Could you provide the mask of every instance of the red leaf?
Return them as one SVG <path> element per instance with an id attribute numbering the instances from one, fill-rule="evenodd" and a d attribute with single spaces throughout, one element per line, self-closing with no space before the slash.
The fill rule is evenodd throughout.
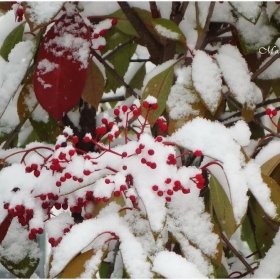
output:
<path id="1" fill-rule="evenodd" d="M 5 237 L 12 221 L 13 217 L 9 214 L 8 214 L 5 219 L 4 219 L 0 225 L 0 244 L 1 244 Z"/>
<path id="2" fill-rule="evenodd" d="M 54 119 L 58 120 L 78 103 L 82 93 L 86 79 L 90 46 L 90 32 L 88 27 L 83 21 L 82 17 L 77 12 L 70 10 L 59 19 L 55 23 L 50 29 L 42 41 L 39 48 L 38 57 L 34 77 L 34 90 L 37 98 L 40 104 Z"/>

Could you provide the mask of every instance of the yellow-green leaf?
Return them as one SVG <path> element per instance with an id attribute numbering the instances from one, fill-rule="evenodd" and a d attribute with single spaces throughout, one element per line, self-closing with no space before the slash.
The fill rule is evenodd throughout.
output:
<path id="1" fill-rule="evenodd" d="M 150 123 L 154 123 L 163 112 L 166 106 L 166 101 L 168 97 L 169 92 L 173 82 L 173 78 L 174 66 L 177 62 L 177 61 L 174 63 L 165 70 L 161 72 L 152 78 L 147 84 L 143 92 L 142 99 L 142 103 L 149 95 L 155 97 L 157 100 L 158 108 L 155 110 L 151 110 L 148 116 L 148 119 Z M 142 106 L 142 113 L 145 117 L 147 113 L 147 109 Z"/>
<path id="2" fill-rule="evenodd" d="M 209 183 L 211 200 L 216 214 L 218 219 L 221 226 L 225 232 L 228 238 L 230 238 L 235 231 L 236 231 L 237 227 L 233 213 L 233 208 L 223 188 L 218 181 L 212 174 Z"/>
<path id="3" fill-rule="evenodd" d="M 280 154 L 277 154 L 277 155 L 271 158 L 267 161 L 261 166 L 261 170 L 262 174 L 267 175 L 265 176 L 269 176 L 273 171 L 279 164 L 280 162 Z"/>
<path id="4" fill-rule="evenodd" d="M 242 108 L 242 111 L 241 112 L 243 120 L 248 123 L 252 121 L 254 117 L 255 109 L 252 109 L 247 106 L 247 104 L 246 102 Z"/>
<path id="5" fill-rule="evenodd" d="M 25 22 L 18 26 L 8 35 L 4 41 L 0 50 L 0 54 L 4 60 L 8 61 L 8 58 L 9 54 L 16 44 L 22 41 L 22 37 L 23 35 Z"/>
<path id="6" fill-rule="evenodd" d="M 85 101 L 90 104 L 97 110 L 105 88 L 105 83 L 103 75 L 100 70 L 95 63 L 91 60 L 88 67 L 86 81 L 83 92 L 81 98 Z"/>

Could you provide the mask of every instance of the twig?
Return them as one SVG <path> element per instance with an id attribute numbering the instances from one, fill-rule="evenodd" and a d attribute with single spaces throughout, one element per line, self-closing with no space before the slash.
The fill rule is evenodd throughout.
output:
<path id="1" fill-rule="evenodd" d="M 93 56 L 94 55 L 97 59 L 98 61 L 102 63 L 105 67 L 120 83 L 125 86 L 125 87 L 132 95 L 138 99 L 140 99 L 140 98 L 136 92 L 126 83 L 125 82 L 116 72 L 112 67 L 108 64 L 107 63 L 96 51 L 92 49 Z"/>
<path id="2" fill-rule="evenodd" d="M 14 139 L 18 134 L 19 133 L 21 128 L 25 122 L 21 122 L 23 123 L 19 123 L 9 135 L 2 148 L 3 150 L 4 148 L 4 150 L 9 148 L 11 144 Z"/>
<path id="3" fill-rule="evenodd" d="M 279 58 L 280 58 L 280 53 L 275 55 L 261 67 L 251 76 L 251 80 L 254 80 L 255 79 L 263 72 L 275 61 Z"/>
<path id="4" fill-rule="evenodd" d="M 161 16 L 161 15 L 157 7 L 157 5 L 155 1 L 149 1 L 150 9 L 151 13 L 153 18 L 160 18 Z"/>
<path id="5" fill-rule="evenodd" d="M 112 56 L 127 45 L 133 42 L 136 37 L 134 36 L 132 37 L 124 43 L 115 48 L 115 49 L 106 55 L 102 57 L 105 60 L 109 59 Z"/>
<path id="6" fill-rule="evenodd" d="M 136 13 L 129 5 L 127 2 L 121 2 L 119 1 L 118 3 L 125 15 L 128 19 L 140 37 L 145 43 L 148 50 L 150 54 L 152 62 L 157 65 L 162 63 L 162 58 L 163 46 L 159 43 L 157 41 L 140 19 Z"/>
<path id="7" fill-rule="evenodd" d="M 254 274 L 254 272 L 252 268 L 239 252 L 238 252 L 230 242 L 225 236 L 222 232 L 221 235 L 221 236 L 223 240 L 231 251 L 235 254 L 237 258 L 241 261 L 248 270 L 249 272 L 250 270 L 250 273 Z"/>
<path id="8" fill-rule="evenodd" d="M 276 225 L 272 225 L 274 224 L 265 216 L 263 216 L 262 219 L 273 231 L 277 233 L 279 230 L 280 229 L 274 226 Z"/>
<path id="9" fill-rule="evenodd" d="M 118 96 L 104 97 L 101 99 L 100 103 L 112 102 L 119 101 L 123 101 L 125 100 L 125 96 L 123 94 L 122 96 Z"/>
<path id="10" fill-rule="evenodd" d="M 150 61 L 150 59 L 130 59 L 130 62 L 145 62 Z"/>

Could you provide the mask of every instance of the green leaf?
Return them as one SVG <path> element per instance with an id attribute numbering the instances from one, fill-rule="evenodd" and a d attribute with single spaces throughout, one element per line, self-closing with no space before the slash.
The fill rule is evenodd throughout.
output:
<path id="1" fill-rule="evenodd" d="M 266 215 L 262 208 L 255 199 L 256 198 L 252 197 L 250 199 L 250 207 L 253 220 L 255 227 L 255 236 L 257 243 L 262 255 L 265 255 L 268 250 L 270 249 L 273 244 L 273 240 L 275 236 L 276 232 L 264 221 L 264 218 L 267 218 L 274 227 L 277 228 L 279 227 L 279 223 L 277 223 L 269 219 Z"/>
<path id="2" fill-rule="evenodd" d="M 236 11 L 243 17 L 247 20 L 254 24 L 257 22 L 260 16 L 262 7 L 262 2 L 229 2 L 229 3 L 233 8 Z"/>
<path id="3" fill-rule="evenodd" d="M 252 121 L 254 117 L 255 109 L 252 109 L 247 106 L 247 104 L 246 102 L 242 108 L 241 112 L 243 120 L 246 122 L 247 122 L 247 123 Z"/>
<path id="4" fill-rule="evenodd" d="M 81 96 L 83 100 L 90 104 L 97 110 L 105 88 L 105 83 L 103 75 L 100 70 L 98 66 L 93 62 L 95 61 L 90 60 L 87 72 L 87 76 L 85 85 Z"/>
<path id="5" fill-rule="evenodd" d="M 252 132 L 251 137 L 251 139 L 257 140 L 261 138 L 265 135 L 264 133 L 264 129 L 262 128 L 257 124 L 253 122 L 251 122 L 248 124 L 251 132 Z"/>
<path id="6" fill-rule="evenodd" d="M 223 188 L 218 181 L 212 174 L 209 182 L 210 190 L 210 194 L 214 209 L 218 219 L 221 226 L 225 232 L 228 238 L 230 238 L 235 231 L 236 231 L 237 227 L 233 213 L 233 208 Z"/>
<path id="7" fill-rule="evenodd" d="M 110 63 L 114 66 L 114 69 L 119 76 L 123 77 L 125 74 L 128 68 L 130 61 L 130 59 L 135 52 L 137 45 L 138 44 L 133 43 L 125 46 L 116 53 L 113 55 L 108 59 Z M 106 70 L 106 75 L 107 79 L 106 83 L 105 92 L 109 92 L 111 89 L 114 93 L 115 92 L 117 88 L 122 86 L 122 84 L 121 83 L 117 81 L 116 77 Z"/>
<path id="8" fill-rule="evenodd" d="M 280 221 L 280 187 L 274 179 L 266 175 L 262 174 L 262 178 L 264 182 L 265 183 L 266 183 L 271 192 L 270 196 L 271 200 L 274 204 L 276 206 L 277 218 L 274 220 L 279 221 Z M 271 216 L 270 218 L 272 218 Z"/>
<path id="9" fill-rule="evenodd" d="M 247 242 L 247 243 L 249 247 L 252 252 L 255 252 L 257 249 L 254 236 L 254 231 L 253 233 L 252 227 L 250 223 L 250 221 L 247 215 L 246 216 L 242 224 L 241 231 L 241 240 Z"/>
<path id="10" fill-rule="evenodd" d="M 280 162 L 280 154 L 277 154 L 277 155 L 271 158 L 267 161 L 261 166 L 261 170 L 262 174 L 267 175 L 265 176 L 269 176 L 273 171 L 279 164 Z"/>
<path id="11" fill-rule="evenodd" d="M 108 263 L 102 262 L 102 263 L 99 270 L 99 274 L 101 279 L 107 279 L 107 275 L 109 270 L 110 265 Z"/>
<path id="12" fill-rule="evenodd" d="M 141 89 L 143 85 L 143 81 L 145 77 L 146 73 L 146 67 L 144 62 L 142 65 L 137 71 L 129 83 L 130 87 L 133 89 Z M 125 94 L 126 98 L 130 96 L 131 96 L 130 90 L 129 92 L 127 89 Z"/>
<path id="13" fill-rule="evenodd" d="M 172 21 L 168 19 L 162 18 L 158 18 L 156 19 L 152 19 L 151 22 L 153 25 L 156 31 L 159 35 L 175 41 L 185 42 L 187 40 L 186 39 L 183 33 L 180 29 L 177 24 L 176 24 Z"/>
<path id="14" fill-rule="evenodd" d="M 215 278 L 219 279 L 223 278 L 224 279 L 228 278 L 228 273 L 226 269 L 223 264 L 221 266 L 216 269 L 216 276 Z"/>
<path id="15" fill-rule="evenodd" d="M 161 72 L 149 80 L 143 92 L 142 99 L 142 103 L 149 95 L 154 97 L 157 99 L 158 107 L 156 110 L 153 110 L 149 112 L 148 119 L 150 123 L 151 123 L 155 122 L 165 109 L 166 105 L 166 102 L 173 82 L 173 78 L 174 66 L 177 62 L 177 61 L 174 63 L 165 70 Z M 142 106 L 142 113 L 145 117 L 147 113 L 147 109 Z"/>
<path id="16" fill-rule="evenodd" d="M 4 41 L 0 50 L 0 54 L 4 60 L 8 61 L 8 58 L 9 54 L 16 44 L 22 41 L 22 37 L 23 35 L 25 22 L 18 26 L 8 35 Z"/>

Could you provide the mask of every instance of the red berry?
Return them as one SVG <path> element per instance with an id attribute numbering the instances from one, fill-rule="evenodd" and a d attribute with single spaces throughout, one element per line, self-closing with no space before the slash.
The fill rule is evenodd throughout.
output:
<path id="1" fill-rule="evenodd" d="M 106 178 L 108 179 L 105 179 L 105 183 L 108 184 L 112 183 L 111 182 L 110 179 Z"/>
<path id="2" fill-rule="evenodd" d="M 117 24 L 118 20 L 117 22 L 117 19 L 112 19 L 111 23 L 113 26 Z"/>
<path id="3" fill-rule="evenodd" d="M 173 196 L 173 190 L 169 189 L 167 190 L 167 194 L 171 196 L 172 194 Z"/>
<path id="4" fill-rule="evenodd" d="M 109 200 L 109 198 L 107 197 L 103 197 L 102 201 L 103 199 L 103 202 L 108 202 Z"/>
<path id="5" fill-rule="evenodd" d="M 139 147 L 141 150 L 145 148 L 145 145 L 141 144 L 140 143 Z"/>
<path id="6" fill-rule="evenodd" d="M 115 137 L 111 134 L 107 134 L 109 135 L 107 137 L 109 141 L 112 141 L 114 138 Z"/>
<path id="7" fill-rule="evenodd" d="M 162 142 L 163 138 L 161 136 L 157 136 L 155 140 L 157 142 Z"/>
<path id="8" fill-rule="evenodd" d="M 115 190 L 114 192 L 114 196 L 117 197 L 119 197 L 121 193 L 119 190 Z"/>
<path id="9" fill-rule="evenodd" d="M 20 17 L 24 16 L 23 15 L 23 8 L 21 7 L 20 6 L 17 10 L 17 15 Z"/>
<path id="10" fill-rule="evenodd" d="M 45 194 L 41 194 L 40 197 L 41 200 L 45 200 L 46 199 L 46 195 Z"/>
<path id="11" fill-rule="evenodd" d="M 56 146 L 55 144 L 55 149 L 57 150 L 61 147 L 58 143 Z"/>
<path id="12" fill-rule="evenodd" d="M 65 235 L 67 233 L 71 231 L 70 230 L 69 228 L 64 228 L 63 231 Z"/>
<path id="13" fill-rule="evenodd" d="M 99 33 L 100 36 L 104 36 L 106 34 L 106 30 L 104 29 L 102 29 Z"/>
<path id="14" fill-rule="evenodd" d="M 122 154 L 122 158 L 127 157 L 127 152 L 123 152 Z"/>
<path id="15" fill-rule="evenodd" d="M 267 115 L 270 115 L 271 113 L 271 109 L 269 108 L 268 107 L 265 111 L 266 116 Z"/>
<path id="16" fill-rule="evenodd" d="M 69 156 L 74 156 L 75 154 L 75 150 L 71 150 L 68 152 Z"/>
<path id="17" fill-rule="evenodd" d="M 95 33 L 93 36 L 94 39 L 97 39 L 99 36 L 99 34 Z"/>
<path id="18" fill-rule="evenodd" d="M 107 123 L 108 125 L 108 120 L 106 118 L 102 118 L 101 122 L 106 125 Z"/>
<path id="19" fill-rule="evenodd" d="M 99 197 L 95 197 L 94 199 L 94 203 L 98 204 L 101 200 L 101 198 Z"/>
<path id="20" fill-rule="evenodd" d="M 150 165 L 151 169 L 156 169 L 157 166 L 155 162 L 152 162 Z"/>
<path id="21" fill-rule="evenodd" d="M 25 169 L 26 173 L 28 173 L 32 172 L 32 168 L 29 166 L 28 165 Z"/>
<path id="22" fill-rule="evenodd" d="M 86 197 L 87 199 L 91 199 L 93 196 L 93 192 L 91 191 L 87 191 L 86 193 Z"/>
<path id="23" fill-rule="evenodd" d="M 158 104 L 156 103 L 152 104 L 151 103 L 151 108 L 152 110 L 156 110 L 158 108 Z"/>
<path id="24" fill-rule="evenodd" d="M 68 209 L 68 205 L 69 204 L 66 203 L 62 204 L 62 208 L 63 210 L 67 210 Z"/>
<path id="25" fill-rule="evenodd" d="M 132 202 L 135 201 L 136 201 L 136 197 L 134 195 L 130 195 L 129 198 Z"/>
<path id="26" fill-rule="evenodd" d="M 273 115 L 271 116 L 276 116 L 277 114 L 277 110 L 273 109 L 275 110 L 272 110 L 271 114 Z"/>
<path id="27" fill-rule="evenodd" d="M 34 170 L 34 175 L 35 177 L 39 177 L 40 175 L 40 171 L 38 170 Z"/>
<path id="28" fill-rule="evenodd" d="M 114 114 L 117 116 L 119 116 L 120 112 L 120 110 L 116 108 L 115 110 L 114 108 Z"/>
<path id="29" fill-rule="evenodd" d="M 47 194 L 48 198 L 49 199 L 53 199 L 54 195 L 53 193 L 49 193 Z"/>
<path id="30" fill-rule="evenodd" d="M 72 140 L 74 144 L 77 144 L 79 142 L 79 138 L 77 136 L 73 136 Z"/>
<path id="31" fill-rule="evenodd" d="M 144 158 L 142 158 L 141 161 L 142 164 L 146 164 L 147 162 L 148 161 Z"/>
<path id="32" fill-rule="evenodd" d="M 123 170 L 127 170 L 127 166 L 123 166 L 122 168 Z"/>
<path id="33" fill-rule="evenodd" d="M 143 107 L 147 109 L 148 107 L 149 109 L 149 103 L 147 101 L 143 101 Z"/>
<path id="34" fill-rule="evenodd" d="M 51 237 L 51 238 L 48 239 L 48 242 L 52 245 L 55 241 L 55 239 Z"/>
<path id="35" fill-rule="evenodd" d="M 86 175 L 87 176 L 91 174 L 92 173 L 88 170 L 84 170 L 83 172 L 85 176 Z"/>
<path id="36" fill-rule="evenodd" d="M 122 107 L 122 111 L 125 113 L 128 109 L 128 106 L 127 105 L 123 105 Z"/>
<path id="37" fill-rule="evenodd" d="M 159 197 L 163 196 L 163 191 L 159 190 L 157 193 L 157 194 Z"/>
<path id="38" fill-rule="evenodd" d="M 28 237 L 30 240 L 34 240 L 36 238 L 36 234 L 35 234 L 31 232 L 30 232 L 28 236 Z"/>
<path id="39" fill-rule="evenodd" d="M 105 46 L 101 45 L 99 46 L 98 47 L 99 52 L 100 51 L 104 50 Z"/>
<path id="40" fill-rule="evenodd" d="M 183 188 L 182 190 L 183 194 L 186 194 L 190 193 L 190 189 L 187 189 Z"/>
<path id="41" fill-rule="evenodd" d="M 168 130 L 167 129 L 167 125 L 166 124 L 162 124 L 161 126 L 161 130 L 164 131 Z"/>
<path id="42" fill-rule="evenodd" d="M 167 178 L 165 181 L 166 185 L 167 184 L 171 183 L 171 178 Z"/>
<path id="43" fill-rule="evenodd" d="M 121 185 L 120 188 L 121 191 L 124 191 L 128 188 L 124 185 Z"/>
<path id="44" fill-rule="evenodd" d="M 204 188 L 204 184 L 200 183 L 198 183 L 197 186 L 198 189 L 203 189 Z"/>
<path id="45" fill-rule="evenodd" d="M 65 176 L 66 179 L 69 179 L 73 176 L 68 172 L 66 172 L 64 176 Z"/>
<path id="46" fill-rule="evenodd" d="M 56 184 L 57 187 L 60 187 L 61 186 L 61 182 L 59 181 L 57 181 Z"/>
<path id="47" fill-rule="evenodd" d="M 153 191 L 157 191 L 158 190 L 158 186 L 157 185 L 153 185 L 152 188 Z"/>
<path id="48" fill-rule="evenodd" d="M 168 196 L 164 198 L 167 200 L 165 201 L 170 202 L 171 201 L 171 197 Z"/>
<path id="49" fill-rule="evenodd" d="M 25 208 L 23 205 L 16 205 L 15 208 L 17 212 L 23 212 Z"/>
<path id="50" fill-rule="evenodd" d="M 49 208 L 49 202 L 45 201 L 42 203 L 42 208 L 45 209 Z"/>
<path id="51" fill-rule="evenodd" d="M 56 202 L 54 205 L 57 210 L 61 209 L 61 203 Z"/>
<path id="52" fill-rule="evenodd" d="M 200 150 L 196 150 L 194 153 L 195 156 L 198 157 L 202 155 L 202 152 Z"/>
<path id="53" fill-rule="evenodd" d="M 155 150 L 151 149 L 149 150 L 148 151 L 149 156 L 150 155 L 154 155 L 154 151 Z"/>
<path id="54" fill-rule="evenodd" d="M 32 215 L 34 213 L 33 209 L 26 209 L 26 214 L 28 215 Z"/>
<path id="55" fill-rule="evenodd" d="M 34 163 L 32 164 L 31 165 L 31 169 L 33 170 L 37 170 L 38 169 L 38 165 Z"/>
<path id="56" fill-rule="evenodd" d="M 85 219 L 89 219 L 92 218 L 92 214 L 90 213 L 85 213 L 84 217 Z"/>
<path id="57" fill-rule="evenodd" d="M 136 154 L 140 154 L 141 153 L 141 149 L 139 148 L 138 147 L 135 151 Z"/>
<path id="58" fill-rule="evenodd" d="M 83 141 L 87 143 L 91 141 L 91 138 L 89 136 L 85 136 L 83 139 Z"/>
<path id="59" fill-rule="evenodd" d="M 63 182 L 67 181 L 66 180 L 66 179 L 63 175 L 61 178 L 60 176 L 60 181 Z"/>
<path id="60" fill-rule="evenodd" d="M 6 211 L 9 207 L 9 203 L 5 203 L 3 206 L 5 210 L 6 208 Z"/>
<path id="61" fill-rule="evenodd" d="M 175 192 L 179 191 L 180 187 L 175 185 L 173 188 L 173 189 Z"/>
<path id="62" fill-rule="evenodd" d="M 83 179 L 82 178 L 78 178 L 78 182 L 81 183 L 83 182 Z"/>

